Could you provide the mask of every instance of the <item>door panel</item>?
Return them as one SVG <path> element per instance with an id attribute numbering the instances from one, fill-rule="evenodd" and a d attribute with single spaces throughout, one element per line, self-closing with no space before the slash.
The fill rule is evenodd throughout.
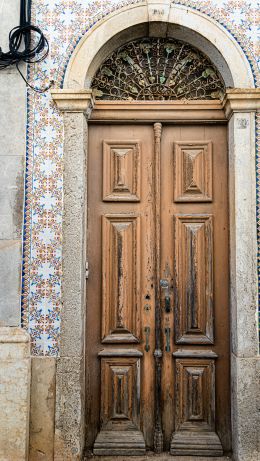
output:
<path id="1" fill-rule="evenodd" d="M 132 214 L 106 214 L 102 220 L 102 226 L 103 230 L 102 239 L 102 315 L 102 343 L 136 343 L 140 341 L 140 314 L 141 310 L 140 301 L 140 271 L 141 267 L 140 252 L 140 217 Z"/>
<path id="2" fill-rule="evenodd" d="M 121 141 L 103 140 L 103 201 L 140 201 L 140 143 L 137 141 Z"/>
<path id="3" fill-rule="evenodd" d="M 175 190 L 174 197 L 175 202 L 212 202 L 212 142 L 208 141 L 200 142 L 196 141 L 190 142 L 180 142 L 174 142 L 174 157 L 175 161 L 174 166 L 174 186 Z"/>
<path id="4" fill-rule="evenodd" d="M 154 335 L 149 333 L 154 331 L 154 243 L 153 172 L 152 167 L 154 131 L 152 126 L 118 125 L 91 126 L 89 132 L 89 175 L 88 198 L 89 203 L 88 218 L 88 255 L 90 276 L 87 288 L 87 330 L 91 333 L 86 337 L 88 398 L 86 411 L 89 428 L 87 435 L 87 448 L 93 448 L 96 454 L 124 454 L 128 449 L 130 454 L 143 454 L 146 446 L 153 447 L 154 409 L 154 376 L 153 367 Z"/>
<path id="5" fill-rule="evenodd" d="M 217 125 L 177 126 L 163 126 L 162 142 L 161 189 L 161 276 L 169 281 L 171 302 L 171 312 L 163 317 L 163 328 L 171 327 L 171 353 L 165 352 L 166 338 L 164 334 L 162 393 L 164 413 L 163 418 L 163 426 L 167 434 L 166 445 L 170 437 L 171 454 L 220 455 L 223 446 L 224 451 L 230 451 L 229 347 L 228 246 L 228 222 L 227 183 L 228 171 L 226 137 L 226 127 Z M 198 425 L 196 429 L 178 426 L 177 417 L 180 405 L 184 405 L 181 411 L 185 415 L 185 402 L 179 383 L 179 370 L 176 357 L 180 354 L 188 355 L 190 368 L 198 369 L 198 357 L 200 353 L 210 357 L 215 369 L 215 378 L 210 391 L 215 398 L 205 411 L 211 411 L 215 416 L 214 429 L 206 431 L 205 427 Z M 182 186 L 176 189 L 177 178 Z M 160 303 L 164 303 L 164 292 Z M 190 394 L 189 398 L 191 402 L 194 396 Z"/>
<path id="6" fill-rule="evenodd" d="M 163 448 L 174 454 L 219 455 L 230 450 L 229 327 L 228 262 L 228 224 L 226 127 L 222 125 L 156 125 L 140 124 L 90 125 L 89 135 L 88 226 L 88 245 L 89 277 L 87 289 L 87 335 L 86 339 L 87 407 L 87 447 L 97 454 L 124 455 L 143 454 L 146 449 L 153 450 L 158 421 L 162 421 Z"/>
<path id="7" fill-rule="evenodd" d="M 176 295 L 175 304 L 175 336 L 177 344 L 213 344 L 213 216 L 205 214 L 174 215 L 175 229 L 174 228 L 175 271 Z"/>
<path id="8" fill-rule="evenodd" d="M 201 430 L 210 431 L 214 430 L 214 416 L 215 411 L 212 407 L 212 402 L 214 402 L 215 378 L 215 365 L 214 360 L 205 358 L 185 358 L 181 359 L 176 359 L 176 387 L 179 391 L 176 395 L 176 423 L 175 425 L 177 430 Z"/>
<path id="9" fill-rule="evenodd" d="M 140 429 L 140 361 L 141 353 L 138 354 L 136 350 L 132 351 L 128 351 L 129 357 L 124 357 L 125 351 L 114 351 L 105 351 L 99 354 L 101 357 L 101 368 L 102 392 L 105 394 L 101 396 L 101 424 L 108 430 L 115 430 L 115 427 L 120 426 L 120 430 L 125 429 Z M 107 353 L 108 357 L 104 357 Z"/>

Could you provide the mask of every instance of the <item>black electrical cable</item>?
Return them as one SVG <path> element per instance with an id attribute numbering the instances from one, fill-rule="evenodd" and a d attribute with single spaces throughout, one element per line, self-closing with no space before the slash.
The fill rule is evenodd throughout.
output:
<path id="1" fill-rule="evenodd" d="M 0 70 L 4 69 L 12 65 L 16 65 L 18 71 L 23 79 L 30 88 L 37 92 L 42 93 L 48 90 L 54 82 L 52 80 L 49 85 L 43 89 L 36 88 L 29 83 L 19 69 L 19 65 L 21 62 L 30 63 L 38 63 L 44 60 L 47 56 L 49 52 L 49 45 L 47 40 L 40 28 L 31 24 L 31 0 L 20 0 L 20 25 L 12 29 L 9 34 L 9 52 L 4 53 L 0 47 Z M 21 48 L 24 43 L 23 50 Z"/>

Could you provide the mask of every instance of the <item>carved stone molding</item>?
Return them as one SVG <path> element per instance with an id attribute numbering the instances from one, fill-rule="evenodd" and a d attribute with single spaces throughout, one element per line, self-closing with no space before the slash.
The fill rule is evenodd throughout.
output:
<path id="1" fill-rule="evenodd" d="M 84 112 L 89 118 L 95 103 L 95 99 L 92 90 L 88 89 L 75 90 L 71 89 L 56 89 L 51 91 L 52 98 L 61 112 Z M 234 112 L 248 112 L 260 110 L 260 88 L 252 89 L 243 89 L 236 88 L 232 89 L 227 89 L 223 102 L 218 104 L 218 109 L 223 109 L 227 119 L 230 119 Z M 185 107 L 192 109 L 192 105 L 186 103 Z M 207 109 L 207 101 L 200 102 L 200 104 L 204 104 Z M 211 102 L 210 108 L 212 109 L 213 103 Z M 176 102 L 173 107 L 177 109 Z"/>
<path id="2" fill-rule="evenodd" d="M 225 96 L 223 100 L 223 108 L 227 119 L 230 119 L 234 112 L 248 112 L 260 110 L 260 88 L 252 89 L 245 89 L 235 88 L 233 89 L 227 89 Z"/>
<path id="3" fill-rule="evenodd" d="M 94 98 L 92 92 L 92 90 L 88 89 L 72 90 L 74 89 L 55 89 L 51 91 L 52 97 L 58 108 L 62 112 L 84 112 L 89 116 L 94 105 Z"/>

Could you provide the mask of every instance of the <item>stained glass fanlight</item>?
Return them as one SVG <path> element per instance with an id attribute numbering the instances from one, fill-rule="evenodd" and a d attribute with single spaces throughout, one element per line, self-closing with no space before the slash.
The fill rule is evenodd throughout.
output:
<path id="1" fill-rule="evenodd" d="M 222 99 L 225 92 L 225 84 L 219 72 L 206 55 L 191 45 L 175 39 L 163 38 L 145 38 L 132 41 L 120 47 L 103 62 L 93 79 L 92 86 L 97 99 L 110 100 L 190 100 Z"/>

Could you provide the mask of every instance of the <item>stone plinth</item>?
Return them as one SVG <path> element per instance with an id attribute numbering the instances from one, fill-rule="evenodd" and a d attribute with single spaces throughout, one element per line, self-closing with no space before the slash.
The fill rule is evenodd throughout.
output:
<path id="1" fill-rule="evenodd" d="M 31 394 L 30 417 L 30 432 L 29 455 L 29 461 L 53 461 L 54 455 L 54 434 L 55 412 L 55 395 L 56 373 L 56 359 L 53 357 L 32 357 Z"/>
<path id="2" fill-rule="evenodd" d="M 30 377 L 31 373 L 29 336 L 23 329 L 16 327 L 0 327 L 0 406 L 1 410 L 0 427 L 0 461 L 24 461 L 28 459 L 28 439 L 30 392 Z"/>

